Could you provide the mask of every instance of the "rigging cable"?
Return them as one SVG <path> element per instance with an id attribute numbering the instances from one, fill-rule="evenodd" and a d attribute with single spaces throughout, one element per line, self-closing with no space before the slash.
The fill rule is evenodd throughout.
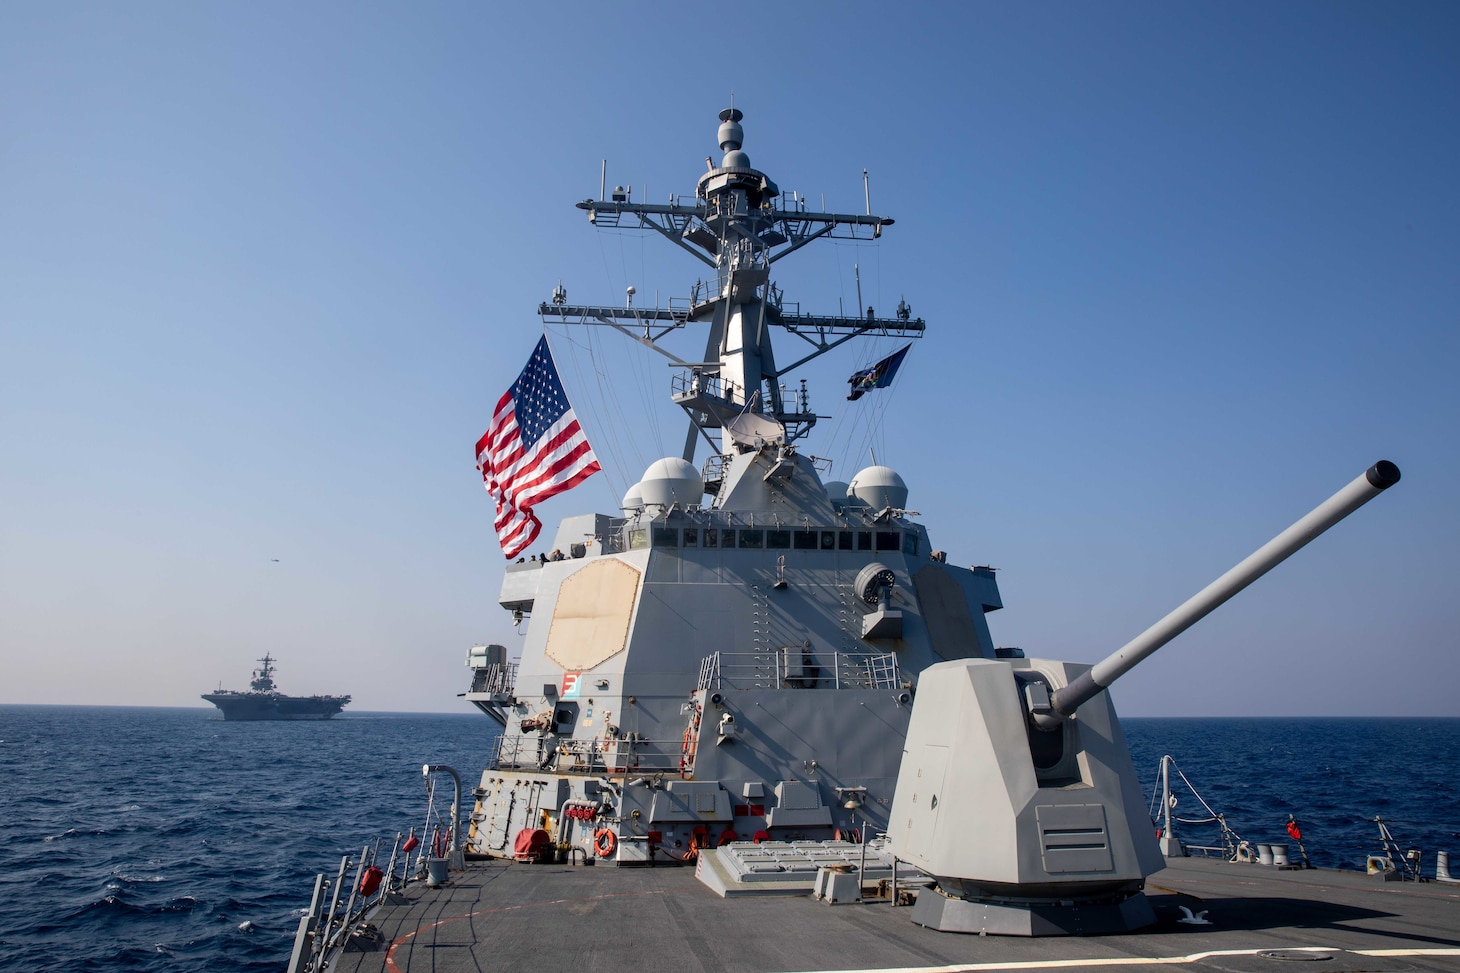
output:
<path id="1" fill-rule="evenodd" d="M 591 345 L 576 340 L 565 332 L 561 338 L 569 346 L 569 354 L 579 386 L 591 400 L 592 407 L 579 416 L 580 422 L 591 429 L 590 443 L 597 454 L 608 463 L 603 466 L 605 485 L 612 494 L 616 489 L 618 494 L 610 498 L 613 509 L 617 509 L 617 505 L 626 487 L 621 481 L 622 471 L 628 467 L 624 464 L 623 448 L 616 433 L 617 422 L 605 421 L 614 407 L 612 399 L 605 394 L 603 370 L 598 367 Z M 584 377 L 582 360 L 586 353 L 591 379 Z M 587 335 L 591 342 L 592 334 L 590 330 Z"/>

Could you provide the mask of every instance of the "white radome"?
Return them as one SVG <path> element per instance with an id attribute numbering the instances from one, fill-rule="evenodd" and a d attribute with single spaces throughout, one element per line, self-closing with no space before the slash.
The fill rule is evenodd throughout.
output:
<path id="1" fill-rule="evenodd" d="M 908 489 L 902 477 L 894 469 L 878 465 L 863 469 L 854 476 L 848 488 L 849 497 L 875 510 L 881 510 L 886 508 L 905 509 L 908 497 Z"/>
<path id="2" fill-rule="evenodd" d="M 691 463 L 681 458 L 671 457 L 658 460 L 649 466 L 638 485 L 643 504 L 666 506 L 677 503 L 684 507 L 698 507 L 704 494 L 704 482 L 699 472 Z"/>

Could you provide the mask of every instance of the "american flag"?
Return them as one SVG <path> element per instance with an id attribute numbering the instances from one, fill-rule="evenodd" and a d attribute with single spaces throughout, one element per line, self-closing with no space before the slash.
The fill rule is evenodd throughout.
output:
<path id="1" fill-rule="evenodd" d="M 489 428 L 476 444 L 477 466 L 497 508 L 495 524 L 505 556 L 511 559 L 527 548 L 540 533 L 541 523 L 532 513 L 533 505 L 573 487 L 601 468 L 565 395 L 545 335 L 539 342 L 522 373 L 497 403 Z"/>

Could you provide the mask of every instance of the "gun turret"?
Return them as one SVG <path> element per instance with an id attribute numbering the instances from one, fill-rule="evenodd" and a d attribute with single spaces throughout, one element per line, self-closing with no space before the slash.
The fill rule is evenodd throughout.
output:
<path id="1" fill-rule="evenodd" d="M 1053 730 L 1078 708 L 1181 633 L 1338 522 L 1401 479 L 1401 472 L 1393 462 L 1381 460 L 1187 601 L 1085 673 L 1051 695 L 1047 706 L 1031 707 L 1031 720 L 1041 729 Z"/>
<path id="2" fill-rule="evenodd" d="M 1144 880 L 1164 864 L 1143 806 L 1144 800 L 1107 686 L 1200 619 L 1400 478 L 1396 465 L 1382 460 L 1149 629 L 1095 666 L 1041 659 L 961 659 L 937 664 L 921 673 L 887 828 L 895 854 L 934 877 L 936 886 L 920 893 L 911 915 L 914 922 L 940 930 L 1011 935 L 1091 935 L 1139 928 L 1156 920 L 1143 892 Z"/>

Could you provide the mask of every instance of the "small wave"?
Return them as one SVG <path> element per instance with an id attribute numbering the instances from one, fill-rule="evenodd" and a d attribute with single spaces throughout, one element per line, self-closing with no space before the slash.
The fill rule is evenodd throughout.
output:
<path id="1" fill-rule="evenodd" d="M 112 870 L 113 877 L 119 881 L 127 885 L 152 884 L 167 881 L 167 876 L 161 874 L 145 875 L 130 875 L 117 870 Z M 109 884 L 108 888 L 114 887 Z"/>
<path id="2" fill-rule="evenodd" d="M 200 906 L 198 900 L 191 896 L 182 896 L 170 900 L 160 906 L 154 907 L 150 911 L 156 914 L 163 914 L 183 912 L 192 912 Z"/>
<path id="3" fill-rule="evenodd" d="M 181 836 L 189 836 L 202 830 L 203 826 L 201 817 L 196 815 L 188 815 L 160 829 L 158 833 L 164 837 Z"/>
<path id="4" fill-rule="evenodd" d="M 82 837 L 103 836 L 109 833 L 107 829 L 90 829 L 72 828 L 59 834 L 45 836 L 42 840 L 47 843 L 71 838 Z"/>
<path id="5" fill-rule="evenodd" d="M 146 910 L 128 901 L 119 894 L 108 894 L 100 899 L 91 902 L 65 917 L 66 921 L 101 916 L 132 916 L 145 914 Z"/>
<path id="6" fill-rule="evenodd" d="M 86 919 L 129 918 L 171 915 L 196 911 L 200 904 L 193 896 L 180 896 L 161 903 L 149 905 L 140 904 L 125 897 L 125 889 L 115 888 L 109 885 L 110 893 L 85 905 L 63 918 L 62 926 L 68 925 L 71 921 Z"/>

